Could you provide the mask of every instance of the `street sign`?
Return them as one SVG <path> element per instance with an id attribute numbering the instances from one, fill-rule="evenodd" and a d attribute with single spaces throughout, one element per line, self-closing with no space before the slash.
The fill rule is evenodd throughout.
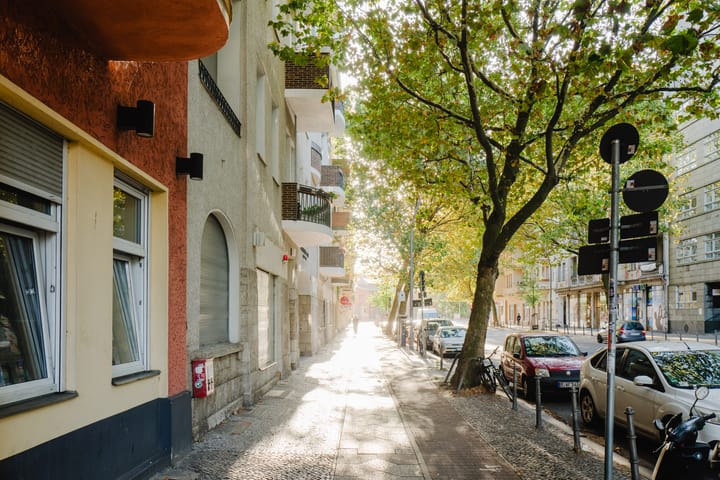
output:
<path id="1" fill-rule="evenodd" d="M 432 298 L 425 298 L 424 301 L 424 306 L 432 306 Z"/>
<path id="2" fill-rule="evenodd" d="M 610 222 L 610 218 L 606 218 L 602 219 L 598 219 L 590 220 L 588 228 L 588 243 L 592 244 L 605 243 L 609 242 Z"/>
<path id="3" fill-rule="evenodd" d="M 633 125 L 626 123 L 620 123 L 609 128 L 603 136 L 600 143 L 600 152 L 601 156 L 605 162 L 612 164 L 612 143 L 615 139 L 620 141 L 620 155 L 618 162 L 621 164 L 629 160 L 636 151 L 639 143 L 639 135 L 637 130 Z"/>
<path id="4" fill-rule="evenodd" d="M 651 212 L 635 214 L 621 217 L 620 222 L 620 238 L 624 239 L 640 237 L 653 236 L 657 235 L 658 231 L 658 211 L 651 211 Z"/>
<path id="5" fill-rule="evenodd" d="M 418 308 L 422 306 L 422 301 L 420 300 L 413 300 L 412 303 L 413 308 Z"/>
<path id="6" fill-rule="evenodd" d="M 578 255 L 578 275 L 585 275 L 606 273 L 609 271 L 610 249 L 610 244 L 596 244 L 580 247 Z"/>
<path id="7" fill-rule="evenodd" d="M 632 211 L 644 213 L 652 211 L 660 207 L 668 196 L 668 183 L 666 178 L 659 172 L 652 170 L 640 170 L 629 177 L 622 192 L 624 202 Z"/>
<path id="8" fill-rule="evenodd" d="M 619 263 L 660 262 L 659 257 L 661 250 L 660 236 L 655 237 L 648 237 L 626 240 L 621 241 L 619 247 Z"/>

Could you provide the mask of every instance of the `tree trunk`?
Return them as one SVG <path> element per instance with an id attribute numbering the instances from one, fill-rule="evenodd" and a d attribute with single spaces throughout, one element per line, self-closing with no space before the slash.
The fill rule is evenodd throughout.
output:
<path id="1" fill-rule="evenodd" d="M 468 328 L 468 333 L 459 360 L 457 367 L 451 381 L 452 387 L 457 388 L 459 384 L 461 388 L 476 386 L 478 377 L 477 362 L 473 363 L 469 361 L 475 357 L 483 357 L 485 353 L 484 349 L 488 324 L 493 303 L 493 295 L 498 272 L 498 264 L 496 260 L 487 266 L 481 261 L 478 265 L 478 272 Z"/>

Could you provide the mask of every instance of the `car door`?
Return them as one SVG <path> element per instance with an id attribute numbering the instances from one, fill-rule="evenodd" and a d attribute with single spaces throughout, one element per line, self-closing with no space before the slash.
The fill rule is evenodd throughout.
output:
<path id="1" fill-rule="evenodd" d="M 624 425 L 628 424 L 626 410 L 631 407 L 633 411 L 633 423 L 636 430 L 641 431 L 648 435 L 652 435 L 655 431 L 653 424 L 657 414 L 657 403 L 656 399 L 660 382 L 658 376 L 652 363 L 645 353 L 639 350 L 627 349 L 623 363 L 616 372 L 616 385 L 615 408 L 617 421 Z M 633 379 L 640 375 L 649 376 L 653 381 L 653 386 L 634 385 Z"/>
<path id="2" fill-rule="evenodd" d="M 513 377 L 513 357 L 512 357 L 514 346 L 516 342 L 516 337 L 511 335 L 506 337 L 503 351 L 501 357 L 501 368 L 504 375 L 507 380 L 512 381 Z"/>

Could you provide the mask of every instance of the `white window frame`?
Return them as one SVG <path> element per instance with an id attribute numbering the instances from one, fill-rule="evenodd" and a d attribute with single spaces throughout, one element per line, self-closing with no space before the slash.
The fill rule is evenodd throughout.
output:
<path id="1" fill-rule="evenodd" d="M 681 198 L 680 211 L 679 215 L 681 219 L 688 218 L 696 214 L 697 204 L 697 196 L 694 191 L 690 193 L 682 196 Z"/>
<path id="2" fill-rule="evenodd" d="M 261 369 L 266 368 L 276 363 L 278 354 L 277 341 L 278 330 L 277 325 L 278 310 L 277 291 L 277 276 L 263 270 L 257 269 L 258 284 L 258 367 Z M 267 291 L 262 291 L 263 283 L 261 279 L 262 275 L 267 278 Z M 268 298 L 269 302 L 267 305 L 262 304 L 264 298 Z"/>
<path id="3" fill-rule="evenodd" d="M 692 263 L 697 260 L 697 238 L 688 238 L 680 241 L 676 247 L 676 260 L 678 265 Z"/>
<path id="4" fill-rule="evenodd" d="M 62 387 L 61 367 L 63 363 L 63 328 L 60 302 L 61 298 L 61 240 L 62 210 L 61 205 L 51 201 L 49 195 L 43 195 L 31 188 L 24 188 L 16 182 L 8 181 L 4 178 L 0 178 L 3 183 L 22 190 L 48 199 L 51 213 L 47 214 L 0 200 L 0 231 L 13 235 L 25 237 L 32 240 L 35 269 L 35 274 L 38 291 L 47 377 L 22 383 L 0 386 L 0 405 L 32 398 L 61 391 Z M 13 221 L 15 225 L 4 223 L 5 219 Z"/>
<path id="5" fill-rule="evenodd" d="M 133 316 L 132 321 L 137 338 L 138 358 L 132 361 L 112 366 L 112 372 L 113 378 L 148 370 L 149 366 L 149 326 L 148 291 L 149 287 L 148 256 L 149 208 L 149 195 L 119 178 L 115 177 L 114 187 L 133 197 L 139 201 L 139 222 L 140 228 L 139 243 L 132 242 L 118 237 L 113 237 L 113 266 L 116 261 L 127 262 L 130 268 L 128 279 L 130 287 L 130 304 L 135 307 L 130 311 Z M 113 269 L 113 288 L 115 288 L 115 274 Z"/>
<path id="6" fill-rule="evenodd" d="M 720 232 L 714 232 L 704 236 L 704 258 L 707 260 L 720 259 Z"/>
<path id="7" fill-rule="evenodd" d="M 715 182 L 711 184 L 704 187 L 704 211 L 709 211 L 714 210 L 720 207 L 720 182 Z"/>
<path id="8" fill-rule="evenodd" d="M 267 164 L 268 160 L 266 156 L 267 126 L 266 127 L 267 113 L 267 104 L 266 100 L 267 94 L 267 77 L 263 74 L 258 74 L 256 81 L 256 110 L 255 114 L 256 142 L 256 151 L 258 156 L 263 162 Z"/>
<path id="9" fill-rule="evenodd" d="M 697 308 L 697 293 L 693 289 L 691 285 L 680 285 L 676 286 L 675 293 L 675 307 L 678 309 L 692 309 Z"/>
<path id="10" fill-rule="evenodd" d="M 720 159 L 720 130 L 716 130 L 705 138 L 703 147 L 704 149 L 704 159 L 705 163 L 710 162 L 717 159 Z"/>

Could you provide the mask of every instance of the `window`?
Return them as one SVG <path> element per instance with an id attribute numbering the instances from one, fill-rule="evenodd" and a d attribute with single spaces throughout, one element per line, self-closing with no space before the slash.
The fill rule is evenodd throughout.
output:
<path id="1" fill-rule="evenodd" d="M 202 240 L 200 302 L 200 345 L 204 346 L 229 342 L 229 260 L 227 244 L 224 231 L 216 216 L 211 215 L 208 219 L 204 228 Z"/>
<path id="2" fill-rule="evenodd" d="M 716 209 L 720 207 L 720 182 L 716 182 L 709 185 L 704 188 L 704 211 L 710 211 Z"/>
<path id="3" fill-rule="evenodd" d="M 147 253 L 148 198 L 147 193 L 116 177 L 113 195 L 113 249 L 113 304 L 112 327 L 113 336 L 112 359 L 113 376 L 116 377 L 146 370 L 148 366 L 148 327 L 147 290 L 148 286 Z"/>
<path id="4" fill-rule="evenodd" d="M 280 143 L 279 108 L 273 105 L 271 116 L 271 156 L 270 160 L 271 164 L 271 172 L 274 180 L 279 184 L 280 182 L 280 162 L 279 157 Z"/>
<path id="5" fill-rule="evenodd" d="M 680 152 L 675 155 L 676 171 L 676 175 L 681 175 L 697 167 L 697 157 L 696 153 L 694 149 L 687 148 Z"/>
<path id="6" fill-rule="evenodd" d="M 258 366 L 261 368 L 269 366 L 276 361 L 275 337 L 276 333 L 275 323 L 276 310 L 275 277 L 267 272 L 257 269 L 257 276 L 258 304 Z"/>
<path id="7" fill-rule="evenodd" d="M 60 303 L 62 296 L 60 252 L 62 217 L 64 139 L 0 102 L 0 405 L 61 391 L 61 369 L 62 321 Z"/>
<path id="8" fill-rule="evenodd" d="M 706 137 L 704 143 L 704 161 L 709 162 L 720 158 L 720 129 L 711 134 Z"/>
<path id="9" fill-rule="evenodd" d="M 681 200 L 680 207 L 680 218 L 682 219 L 690 217 L 696 214 L 697 202 L 697 197 L 694 192 L 683 196 Z"/>
<path id="10" fill-rule="evenodd" d="M 697 292 L 694 291 L 690 285 L 683 285 L 679 286 L 676 286 L 676 292 L 675 307 L 679 309 L 686 309 L 697 308 Z"/>
<path id="11" fill-rule="evenodd" d="M 707 259 L 716 259 L 720 258 L 720 232 L 715 232 L 704 236 L 705 255 L 704 258 Z"/>
<path id="12" fill-rule="evenodd" d="M 256 108 L 255 117 L 256 139 L 256 149 L 258 156 L 263 162 L 267 162 L 266 153 L 266 79 L 265 75 L 258 75 L 256 82 Z"/>
<path id="13" fill-rule="evenodd" d="M 697 251 L 697 238 L 691 238 L 680 241 L 676 248 L 676 259 L 678 264 L 686 264 L 691 263 L 696 261 Z"/>

